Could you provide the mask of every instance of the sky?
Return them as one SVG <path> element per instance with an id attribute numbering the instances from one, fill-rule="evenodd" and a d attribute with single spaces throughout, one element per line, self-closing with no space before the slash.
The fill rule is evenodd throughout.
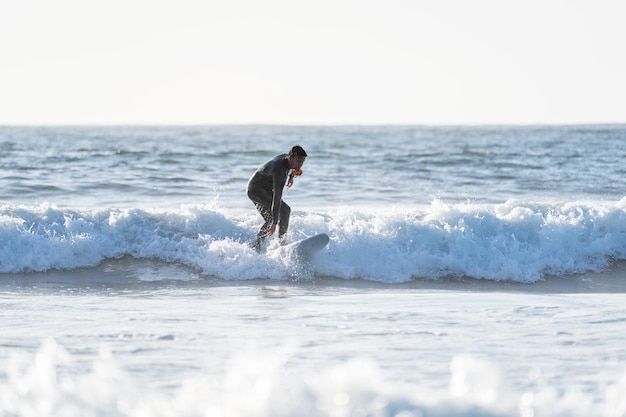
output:
<path id="1" fill-rule="evenodd" d="M 0 125 L 91 124 L 271 124 L 315 125 L 358 124 L 402 124 L 433 125 L 626 123 L 626 1 L 620 0 L 239 0 L 0 0 Z"/>

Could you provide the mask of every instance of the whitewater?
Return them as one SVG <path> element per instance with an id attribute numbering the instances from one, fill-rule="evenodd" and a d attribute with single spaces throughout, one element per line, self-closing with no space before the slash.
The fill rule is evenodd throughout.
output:
<path id="1" fill-rule="evenodd" d="M 500 281 L 534 282 L 548 275 L 562 275 L 607 270 L 614 260 L 626 259 L 626 197 L 617 202 L 597 204 L 577 202 L 559 203 L 522 203 L 511 200 L 499 205 L 446 204 L 436 199 L 427 210 L 392 208 L 381 210 L 353 209 L 346 207 L 294 214 L 291 228 L 298 231 L 293 239 L 325 232 L 332 238 L 329 249 L 315 258 L 310 266 L 312 273 L 343 279 L 362 279 L 387 283 L 406 282 L 416 278 L 467 277 Z M 249 248 L 259 222 L 256 216 L 229 217 L 228 210 L 186 205 L 177 210 L 127 209 L 70 210 L 44 205 L 31 208 L 7 206 L 0 208 L 1 239 L 4 243 L 0 259 L 0 272 L 10 273 L 95 267 L 104 260 L 128 256 L 138 259 L 153 259 L 189 266 L 202 274 L 227 280 L 288 279 L 294 266 L 291 259 L 271 256 L 261 257 Z"/>
<path id="2" fill-rule="evenodd" d="M 468 416 L 626 416 L 626 306 L 626 127 L 621 125 L 496 127 L 358 126 L 0 127 L 0 332 L 0 415 L 15 416 Z M 325 232 L 331 243 L 306 263 L 275 252 L 257 254 L 250 246 L 262 220 L 245 194 L 246 182 L 258 165 L 297 144 L 308 150 L 303 174 L 283 197 L 292 206 L 289 241 Z"/>

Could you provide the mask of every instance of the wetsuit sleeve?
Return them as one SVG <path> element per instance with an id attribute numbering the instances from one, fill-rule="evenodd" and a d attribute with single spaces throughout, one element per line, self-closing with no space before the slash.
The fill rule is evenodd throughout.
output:
<path id="1" fill-rule="evenodd" d="M 278 222 L 281 205 L 283 190 L 285 183 L 285 179 L 279 173 L 275 171 L 273 175 L 273 196 L 272 205 L 271 209 L 273 222 L 276 224 Z"/>

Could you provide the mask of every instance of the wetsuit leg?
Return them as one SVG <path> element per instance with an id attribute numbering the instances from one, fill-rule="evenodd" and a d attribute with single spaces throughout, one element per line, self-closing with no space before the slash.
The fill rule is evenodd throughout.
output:
<path id="1" fill-rule="evenodd" d="M 265 238 L 267 233 L 273 222 L 271 211 L 272 199 L 273 197 L 271 193 L 266 190 L 252 188 L 247 191 L 248 196 L 255 205 L 255 206 L 265 221 L 261 227 L 257 235 L 257 239 L 254 245 L 255 249 L 260 248 L 261 241 Z M 281 200 L 281 208 L 279 212 L 278 227 L 279 225 L 279 238 L 283 238 L 288 229 L 290 216 L 290 206 Z"/>
<path id="2" fill-rule="evenodd" d="M 264 220 L 264 223 L 257 234 L 257 237 L 252 247 L 259 252 L 261 244 L 273 222 L 271 211 L 271 207 L 272 197 L 271 193 L 263 189 L 253 188 L 249 188 L 247 191 L 248 196 L 259 212 Z"/>
<path id="3" fill-rule="evenodd" d="M 281 200 L 281 208 L 279 214 L 279 238 L 283 238 L 286 233 L 288 229 L 290 216 L 290 210 L 291 212 L 290 206 L 285 203 L 285 202 Z"/>
<path id="4" fill-rule="evenodd" d="M 265 237 L 273 222 L 273 220 L 270 207 L 268 207 L 259 203 L 255 202 L 255 206 L 263 218 L 265 222 L 264 223 L 257 234 L 257 238 L 263 239 Z"/>

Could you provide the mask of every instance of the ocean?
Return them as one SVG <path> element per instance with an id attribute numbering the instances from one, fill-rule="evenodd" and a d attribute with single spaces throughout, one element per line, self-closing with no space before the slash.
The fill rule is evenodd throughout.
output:
<path id="1" fill-rule="evenodd" d="M 0 127 L 0 416 L 177 416 L 327 416 L 340 417 L 521 416 L 626 416 L 626 125 L 523 126 L 260 126 L 164 126 Z M 258 166 L 299 143 L 309 153 L 301 175 L 283 197 L 292 209 L 289 242 L 324 232 L 330 236 L 330 245 L 303 263 L 275 252 L 257 253 L 250 246 L 263 221 L 246 195 L 246 182 Z M 269 238 L 266 246 L 277 247 L 276 238 Z"/>

